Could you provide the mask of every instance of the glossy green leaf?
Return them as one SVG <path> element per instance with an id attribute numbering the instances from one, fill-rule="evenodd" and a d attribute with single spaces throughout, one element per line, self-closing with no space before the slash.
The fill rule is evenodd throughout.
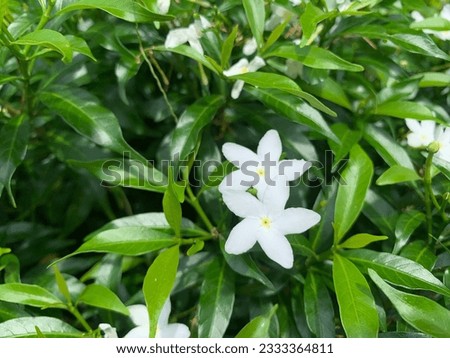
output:
<path id="1" fill-rule="evenodd" d="M 22 304 L 36 307 L 45 308 L 53 307 L 56 308 L 65 308 L 64 303 L 50 292 L 40 286 L 36 285 L 17 283 L 9 283 L 0 285 L 0 300 L 8 302 Z"/>
<path id="2" fill-rule="evenodd" d="M 449 20 L 442 17 L 437 16 L 435 17 L 426 18 L 420 21 L 415 21 L 410 24 L 410 28 L 417 29 L 426 29 L 438 31 L 449 31 L 450 29 L 450 22 Z"/>
<path id="3" fill-rule="evenodd" d="M 53 317 L 48 317 L 42 316 L 40 317 L 22 317 L 13 319 L 0 323 L 0 338 L 37 338 L 38 335 L 36 331 L 36 327 L 48 338 L 82 338 L 83 333 L 61 320 Z"/>
<path id="4" fill-rule="evenodd" d="M 403 292 L 395 289 L 383 281 L 383 279 L 374 271 L 369 269 L 369 274 L 371 278 L 389 299 L 392 303 L 402 318 L 409 324 L 420 331 L 431 335 L 435 337 L 450 338 L 450 310 L 448 310 L 428 298 Z"/>
<path id="5" fill-rule="evenodd" d="M 354 64 L 343 59 L 333 53 L 332 52 L 320 47 L 314 46 L 299 47 L 295 45 L 283 45 L 266 54 L 265 57 L 279 57 L 298 61 L 308 67 L 319 69 L 338 70 L 352 71 L 355 72 L 363 71 L 365 69 L 360 65 Z"/>
<path id="6" fill-rule="evenodd" d="M 182 212 L 181 205 L 176 195 L 173 190 L 171 185 L 169 185 L 163 196 L 163 210 L 167 221 L 172 229 L 174 230 L 176 237 L 181 237 L 181 232 Z"/>
<path id="7" fill-rule="evenodd" d="M 284 32 L 285 29 L 288 24 L 288 20 L 285 20 L 285 21 L 281 23 L 277 26 L 275 28 L 270 34 L 266 41 L 266 42 L 260 52 L 264 52 L 268 49 L 274 44 L 276 43 L 276 42 Z"/>
<path id="8" fill-rule="evenodd" d="M 72 61 L 73 54 L 73 50 L 70 42 L 65 36 L 58 32 L 53 30 L 47 29 L 40 29 L 27 34 L 14 41 L 14 43 L 20 45 L 24 45 L 41 46 L 59 52 L 62 56 L 62 61 L 67 63 Z"/>
<path id="9" fill-rule="evenodd" d="M 319 22 L 322 21 L 328 17 L 333 15 L 333 12 L 325 13 L 319 8 L 315 6 L 310 2 L 306 4 L 305 9 L 303 13 L 300 17 L 300 21 L 302 28 L 303 34 L 302 43 L 306 44 L 306 43 L 311 37 L 314 33 Z"/>
<path id="10" fill-rule="evenodd" d="M 413 170 L 415 169 L 413 164 L 406 151 L 403 147 L 398 144 L 396 140 L 395 140 L 382 130 L 373 125 L 369 125 L 365 127 L 364 136 L 365 140 L 372 146 L 389 166 L 399 165 Z"/>
<path id="11" fill-rule="evenodd" d="M 16 207 L 15 199 L 14 198 L 11 187 L 11 180 L 14 173 L 18 166 L 21 164 L 25 157 L 27 150 L 30 129 L 28 120 L 26 116 L 20 116 L 9 120 L 1 129 L 0 134 L 0 197 L 5 187 L 9 197 L 9 198 L 13 206 Z"/>
<path id="12" fill-rule="evenodd" d="M 130 22 L 141 23 L 159 21 L 167 21 L 173 19 L 174 16 L 158 14 L 151 11 L 139 4 L 139 2 L 132 0 L 79 0 L 66 6 L 59 11 L 58 14 L 64 14 L 73 11 L 87 9 L 96 9 L 104 11 L 116 17 Z"/>
<path id="13" fill-rule="evenodd" d="M 344 330 L 348 338 L 368 338 L 377 337 L 379 325 L 378 315 L 376 305 L 368 284 L 365 278 L 352 262 L 342 256 L 335 254 L 333 268 L 333 280 L 339 308 L 341 320 Z"/>
<path id="14" fill-rule="evenodd" d="M 199 338 L 220 338 L 224 335 L 229 323 L 233 309 L 235 295 L 234 274 L 223 259 L 217 258 L 208 266 L 200 291 L 199 312 L 198 310 L 199 322 L 198 334 Z"/>
<path id="15" fill-rule="evenodd" d="M 341 84 L 329 77 L 327 77 L 320 81 L 314 82 L 314 84 L 309 84 L 302 81 L 302 88 L 306 91 L 316 96 L 320 97 L 329 101 L 337 104 L 347 109 L 352 110 L 352 106 L 345 91 L 343 86 Z"/>
<path id="16" fill-rule="evenodd" d="M 259 47 L 263 47 L 263 40 L 264 42 L 263 36 L 265 21 L 265 5 L 264 0 L 243 0 L 242 2 L 251 31 L 256 40 Z"/>
<path id="17" fill-rule="evenodd" d="M 412 211 L 408 211 L 401 214 L 396 224 L 395 231 L 396 241 L 392 253 L 397 254 L 406 244 L 410 238 L 412 234 L 425 220 L 425 214 L 418 211 L 414 210 Z"/>
<path id="18" fill-rule="evenodd" d="M 389 101 L 391 102 L 386 102 L 379 105 L 372 111 L 373 114 L 390 116 L 403 119 L 408 118 L 416 119 L 421 120 L 427 120 L 431 119 L 435 117 L 433 112 L 429 108 L 422 104 L 417 102 L 403 101 Z"/>
<path id="19" fill-rule="evenodd" d="M 20 272 L 20 263 L 19 258 L 15 255 L 11 254 L 7 254 L 0 257 L 0 271 L 4 270 L 4 283 L 21 283 Z"/>
<path id="20" fill-rule="evenodd" d="M 82 303 L 86 304 L 90 306 L 97 307 L 108 310 L 120 313 L 127 316 L 129 315 L 129 310 L 122 302 L 118 296 L 108 288 L 102 285 L 92 284 L 87 286 L 78 299 L 78 303 Z"/>
<path id="21" fill-rule="evenodd" d="M 225 40 L 222 46 L 221 55 L 221 65 L 224 69 L 228 67 L 231 54 L 234 47 L 234 42 L 235 42 L 238 30 L 238 26 L 236 25 L 233 29 L 232 31 Z"/>
<path id="22" fill-rule="evenodd" d="M 416 171 L 399 165 L 396 165 L 391 167 L 387 170 L 377 179 L 376 184 L 381 186 L 386 185 L 396 184 L 405 182 L 409 182 L 419 180 L 421 180 L 421 178 Z"/>
<path id="23" fill-rule="evenodd" d="M 313 271 L 309 271 L 306 277 L 304 289 L 304 302 L 306 318 L 309 329 L 319 338 L 331 338 L 335 337 L 335 328 L 333 303 L 327 288 L 320 276 Z"/>
<path id="24" fill-rule="evenodd" d="M 163 193 L 167 187 L 167 178 L 159 171 L 153 167 L 149 167 L 139 161 L 117 158 L 115 159 L 109 159 L 86 162 L 71 160 L 67 161 L 69 165 L 75 168 L 82 168 L 87 170 L 96 177 L 101 180 L 100 185 L 107 187 L 112 187 L 119 186 L 123 187 Z"/>
<path id="25" fill-rule="evenodd" d="M 154 338 L 156 334 L 158 318 L 167 299 L 169 299 L 175 280 L 179 261 L 179 246 L 175 246 L 160 253 L 149 268 L 144 279 L 143 291 L 149 316 L 150 327 L 150 338 Z"/>
<path id="26" fill-rule="evenodd" d="M 222 96 L 215 95 L 203 97 L 187 108 L 180 118 L 173 134 L 171 148 L 172 159 L 184 160 L 191 154 L 200 139 L 201 130 L 207 125 L 211 123 L 216 113 L 225 103 L 225 98 Z"/>
<path id="27" fill-rule="evenodd" d="M 339 245 L 339 247 L 349 249 L 355 249 L 364 247 L 368 245 L 373 242 L 382 241 L 388 239 L 388 237 L 386 236 L 379 236 L 363 233 L 361 234 L 357 234 L 352 236 L 346 240 L 346 241 Z"/>
<path id="28" fill-rule="evenodd" d="M 66 258 L 77 254 L 93 252 L 112 253 L 131 256 L 135 256 L 159 250 L 176 244 L 176 240 L 173 236 L 158 230 L 147 227 L 136 226 L 128 226 L 102 231 L 90 237 L 90 239 L 80 246 L 76 251 L 65 257 Z"/>
<path id="29" fill-rule="evenodd" d="M 367 219 L 368 219 L 384 234 L 390 237 L 394 235 L 395 226 L 398 219 L 399 215 L 398 211 L 394 208 L 380 195 L 374 191 L 369 189 L 366 195 L 366 199 L 365 203 L 363 207 L 363 213 Z"/>
<path id="30" fill-rule="evenodd" d="M 346 124 L 342 123 L 336 123 L 331 126 L 333 133 L 340 139 L 340 143 L 332 141 L 328 141 L 330 147 L 333 151 L 334 155 L 332 171 L 336 170 L 340 163 L 347 155 L 355 144 L 359 142 L 361 138 L 361 134 L 359 131 L 351 130 Z"/>
<path id="31" fill-rule="evenodd" d="M 72 301 L 70 292 L 67 283 L 65 279 L 59 270 L 58 266 L 57 265 L 53 265 L 53 269 L 55 277 L 55 280 L 57 284 L 59 290 L 62 294 L 66 300 L 67 303 L 71 303 Z"/>
<path id="32" fill-rule="evenodd" d="M 355 250 L 347 251 L 343 254 L 365 272 L 369 269 L 375 270 L 383 279 L 395 285 L 411 289 L 424 290 L 432 291 L 443 295 L 450 296 L 450 290 L 430 272 L 421 265 L 408 259 L 395 255 L 384 252 L 378 252 L 366 249 Z"/>
<path id="33" fill-rule="evenodd" d="M 269 329 L 272 318 L 276 311 L 278 307 L 276 304 L 269 312 L 264 315 L 261 315 L 254 318 L 239 331 L 235 338 L 267 338 L 269 335 Z"/>
<path id="34" fill-rule="evenodd" d="M 426 72 L 418 75 L 416 76 L 421 78 L 419 83 L 419 87 L 423 88 L 424 87 L 445 87 L 450 86 L 450 74 L 448 74 L 441 72 Z"/>
<path id="35" fill-rule="evenodd" d="M 146 159 L 132 148 L 124 139 L 122 133 L 119 123 L 115 115 L 111 111 L 100 105 L 97 99 L 88 92 L 79 88 L 59 87 L 54 87 L 49 91 L 40 93 L 40 99 L 44 104 L 59 115 L 76 131 L 98 145 L 103 146 L 123 156 L 127 154 L 133 159 L 146 163 Z"/>
<path id="36" fill-rule="evenodd" d="M 448 61 L 450 61 L 450 56 L 440 49 L 431 38 L 426 35 L 408 34 L 403 34 L 400 33 L 389 36 L 389 40 L 390 40 L 395 44 L 413 53 L 421 54 L 427 56 L 438 58 Z"/>
<path id="37" fill-rule="evenodd" d="M 372 161 L 359 145 L 355 145 L 351 150 L 348 164 L 342 174 L 342 181 L 339 186 L 336 199 L 334 223 L 335 235 L 335 243 L 337 244 L 344 236 L 355 222 L 361 211 L 364 204 L 366 194 L 370 185 L 374 169 Z"/>
<path id="38" fill-rule="evenodd" d="M 90 58 L 94 61 L 96 61 L 96 59 L 93 55 L 90 48 L 89 47 L 84 39 L 71 35 L 65 35 L 66 39 L 68 40 L 73 51 L 73 52 L 77 52 L 86 56 Z"/>
<path id="39" fill-rule="evenodd" d="M 2 85 L 9 82 L 15 81 L 20 79 L 22 77 L 17 76 L 7 75 L 0 74 L 0 85 Z"/>
<path id="40" fill-rule="evenodd" d="M 428 270 L 431 271 L 436 263 L 437 257 L 432 251 L 427 243 L 423 240 L 417 240 L 406 245 L 401 251 L 401 256 L 411 260 L 421 265 Z"/>
<path id="41" fill-rule="evenodd" d="M 291 95 L 282 92 L 278 90 L 273 90 L 257 88 L 248 88 L 247 91 L 267 106 L 276 112 L 285 117 L 293 122 L 299 123 L 304 125 L 334 141 L 339 142 L 320 113 L 303 101 Z"/>
<path id="42" fill-rule="evenodd" d="M 199 252 L 202 251 L 205 245 L 205 241 L 203 240 L 195 240 L 194 244 L 186 251 L 187 256 L 191 256 L 194 255 Z"/>

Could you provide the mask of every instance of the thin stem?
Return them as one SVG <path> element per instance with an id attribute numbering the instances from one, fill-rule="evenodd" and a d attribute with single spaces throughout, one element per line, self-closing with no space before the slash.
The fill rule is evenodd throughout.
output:
<path id="1" fill-rule="evenodd" d="M 90 334 L 93 331 L 89 324 L 87 322 L 80 313 L 75 306 L 71 305 L 68 306 L 69 310 L 80 323 Z"/>
<path id="2" fill-rule="evenodd" d="M 435 203 L 436 199 L 435 198 L 432 190 L 431 171 L 432 161 L 434 154 L 432 151 L 429 151 L 426 161 L 424 171 L 424 179 L 425 198 L 426 216 L 427 226 L 428 242 L 431 246 L 433 236 L 432 231 L 432 210 L 431 206 L 432 202 L 436 205 Z M 437 208 L 441 209 L 438 203 Z"/>
<path id="3" fill-rule="evenodd" d="M 197 197 L 196 197 L 192 191 L 191 187 L 188 184 L 186 189 L 187 191 L 188 197 L 186 200 L 196 211 L 205 225 L 211 233 L 215 233 L 216 229 L 207 216 L 200 204 Z"/>
<path id="4" fill-rule="evenodd" d="M 211 235 L 207 235 L 209 236 L 202 236 L 193 238 L 185 239 L 180 239 L 179 245 L 190 245 L 194 244 L 198 241 L 207 241 L 213 239 L 213 236 Z"/>

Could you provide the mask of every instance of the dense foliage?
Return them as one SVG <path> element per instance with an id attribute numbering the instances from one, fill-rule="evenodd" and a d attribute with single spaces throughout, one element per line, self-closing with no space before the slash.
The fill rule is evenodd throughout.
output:
<path id="1" fill-rule="evenodd" d="M 161 0 L 0 0 L 0 337 L 100 337 L 125 336 L 133 327 L 135 335 L 182 337 L 188 329 L 193 337 L 450 337 L 450 232 L 448 203 L 450 199 L 450 9 L 440 0 L 381 1 L 294 0 Z M 303 165 L 301 172 L 287 174 L 270 186 L 225 187 L 226 178 L 236 178 L 243 173 L 246 159 L 256 158 L 250 173 L 265 177 L 261 162 L 267 153 L 275 164 Z"/>

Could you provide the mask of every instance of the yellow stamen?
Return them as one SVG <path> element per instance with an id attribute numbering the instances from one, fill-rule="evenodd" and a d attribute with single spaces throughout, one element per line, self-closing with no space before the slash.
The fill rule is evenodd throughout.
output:
<path id="1" fill-rule="evenodd" d="M 271 219 L 269 217 L 265 216 L 266 217 L 261 218 L 261 226 L 265 228 L 266 229 L 270 229 L 271 225 Z"/>
<path id="2" fill-rule="evenodd" d="M 264 168 L 260 167 L 256 169 L 256 173 L 261 177 L 263 177 L 265 175 L 265 171 Z"/>

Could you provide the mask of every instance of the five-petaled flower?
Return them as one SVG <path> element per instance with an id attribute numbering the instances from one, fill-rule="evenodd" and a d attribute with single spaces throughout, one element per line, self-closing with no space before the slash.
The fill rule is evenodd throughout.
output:
<path id="1" fill-rule="evenodd" d="M 255 72 L 261 68 L 265 66 L 265 61 L 261 57 L 257 56 L 249 62 L 245 57 L 241 59 L 227 70 L 223 71 L 223 74 L 228 77 L 247 73 L 251 72 Z M 239 97 L 244 85 L 244 81 L 238 79 L 234 84 L 232 89 L 231 96 L 233 99 L 237 99 Z"/>
<path id="2" fill-rule="evenodd" d="M 256 188 L 258 199 L 262 198 L 268 186 L 280 185 L 287 186 L 287 182 L 294 180 L 301 176 L 312 164 L 304 160 L 279 160 L 282 153 L 282 144 L 278 132 L 272 129 L 267 132 L 259 142 L 256 153 L 241 145 L 233 143 L 225 143 L 222 148 L 225 158 L 239 168 L 226 176 L 221 183 L 218 190 L 222 193 L 228 190 L 232 190 L 245 191 L 251 187 Z"/>
<path id="3" fill-rule="evenodd" d="M 409 146 L 416 148 L 424 148 L 429 146 L 430 144 L 435 143 L 436 152 L 435 156 L 450 162 L 450 128 L 439 125 L 437 127 L 435 122 L 431 120 L 424 120 L 420 122 L 412 119 L 406 119 L 406 124 L 411 132 L 407 134 L 407 141 Z"/>
<path id="4" fill-rule="evenodd" d="M 209 29 L 212 25 L 208 20 L 201 15 L 200 18 L 186 28 L 179 28 L 170 30 L 166 38 L 165 43 L 165 48 L 174 48 L 187 42 L 194 49 L 198 52 L 203 55 L 204 53 L 200 40 L 204 30 Z"/>

